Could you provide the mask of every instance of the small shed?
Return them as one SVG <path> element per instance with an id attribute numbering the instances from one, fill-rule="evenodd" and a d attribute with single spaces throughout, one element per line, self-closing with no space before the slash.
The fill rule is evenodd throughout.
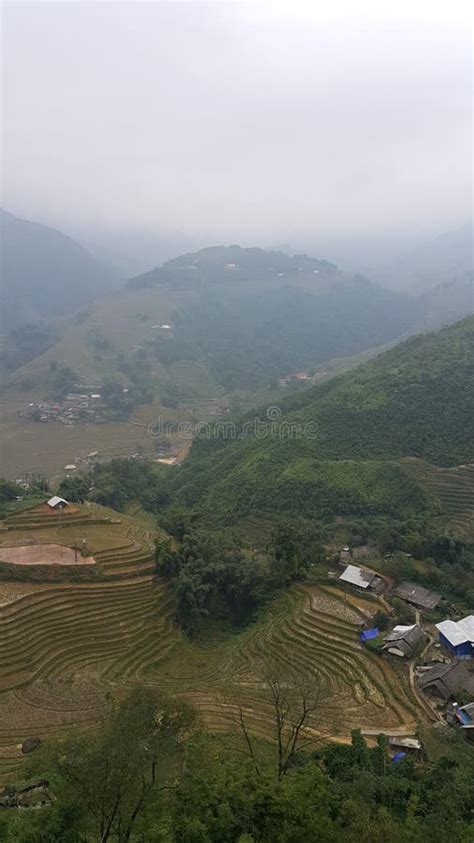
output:
<path id="1" fill-rule="evenodd" d="M 411 625 L 397 625 L 387 635 L 382 646 L 382 650 L 391 654 L 402 658 L 411 657 L 414 653 L 417 647 L 424 637 L 423 629 L 417 624 Z"/>
<path id="2" fill-rule="evenodd" d="M 47 501 L 47 505 L 54 510 L 60 510 L 64 509 L 70 505 L 64 498 L 57 496 L 53 496 Z"/>
<path id="3" fill-rule="evenodd" d="M 474 615 L 470 615 L 458 621 L 446 620 L 436 624 L 439 634 L 439 641 L 445 646 L 454 654 L 456 658 L 465 659 L 469 659 L 473 658 L 474 652 Z"/>
<path id="4" fill-rule="evenodd" d="M 388 742 L 390 747 L 396 749 L 397 751 L 412 752 L 417 753 L 422 750 L 422 745 L 420 741 L 416 738 L 397 736 L 392 736 L 394 737 L 389 737 Z"/>

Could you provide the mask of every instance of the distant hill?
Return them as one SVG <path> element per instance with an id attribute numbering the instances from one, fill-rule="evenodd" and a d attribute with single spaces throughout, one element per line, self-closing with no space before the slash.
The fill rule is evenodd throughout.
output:
<path id="1" fill-rule="evenodd" d="M 118 377 L 125 383 L 138 377 L 152 395 L 176 402 L 204 395 L 213 396 L 220 391 L 264 389 L 282 375 L 323 365 L 333 357 L 348 357 L 397 339 L 410 325 L 418 310 L 411 299 L 384 289 L 359 276 L 348 275 L 330 262 L 307 257 L 232 246 L 209 248 L 168 261 L 163 266 L 130 280 L 126 288 L 107 295 L 81 312 L 55 345 L 15 373 L 16 380 L 33 379 L 40 385 L 48 379 L 51 360 L 71 368 L 88 383 Z M 165 323 L 171 326 L 169 330 L 159 329 Z"/>
<path id="2" fill-rule="evenodd" d="M 187 304 L 176 308 L 172 313 L 173 337 L 159 339 L 156 349 L 158 357 L 167 364 L 185 359 L 203 362 L 219 383 L 228 389 L 253 387 L 286 373 L 318 366 L 335 356 L 349 356 L 396 338 L 411 325 L 417 306 L 409 298 L 386 290 L 360 276 L 348 275 L 331 262 L 302 255 L 290 256 L 281 252 L 230 246 L 209 248 L 168 261 L 161 267 L 131 280 L 128 287 L 136 290 L 152 288 L 191 292 L 191 299 Z"/>
<path id="3" fill-rule="evenodd" d="M 432 329 L 455 322 L 467 315 L 474 313 L 474 272 L 466 272 L 451 281 L 440 284 L 421 295 L 418 302 L 421 312 L 421 318 L 419 323 L 416 327 L 420 330 L 428 328 Z"/>
<path id="4" fill-rule="evenodd" d="M 77 308 L 118 284 L 118 274 L 108 266 L 90 255 L 81 245 L 59 231 L 33 222 L 22 220 L 3 210 L 0 213 L 1 235 L 1 279 L 0 306 L 3 330 L 8 331 L 22 324 L 36 322 L 43 319 L 49 320 L 61 315 L 73 313 Z"/>
<path id="5" fill-rule="evenodd" d="M 419 457 L 439 465 L 454 465 L 474 461 L 474 316 L 441 331 L 412 338 L 346 374 L 287 401 L 281 408 L 263 409 L 240 420 L 236 430 L 226 427 L 197 438 L 185 463 L 171 475 L 169 493 L 173 501 L 225 523 L 258 513 L 289 513 L 325 519 L 340 515 L 415 517 L 433 504 L 405 467 L 404 458 Z M 255 416 L 264 424 L 255 427 Z"/>
<path id="6" fill-rule="evenodd" d="M 413 267 L 413 274 L 418 283 L 419 288 L 427 289 L 446 283 L 450 283 L 462 276 L 473 271 L 473 226 L 472 221 L 454 230 L 443 234 L 414 250 L 407 258 Z"/>
<path id="7" fill-rule="evenodd" d="M 426 240 L 409 248 L 398 248 L 397 252 L 384 258 L 382 253 L 373 260 L 373 275 L 381 281 L 396 290 L 409 290 L 418 295 L 438 287 L 460 282 L 473 274 L 473 225 L 471 221 L 454 230 Z"/>

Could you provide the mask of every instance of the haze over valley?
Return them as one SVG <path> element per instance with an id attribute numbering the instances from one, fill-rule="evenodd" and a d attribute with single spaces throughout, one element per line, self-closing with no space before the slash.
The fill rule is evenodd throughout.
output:
<path id="1" fill-rule="evenodd" d="M 394 5 L 292 2 L 7 2 L 2 6 L 2 209 L 0 213 L 0 840 L 6 843 L 423 843 L 467 843 L 474 838 L 474 296 L 472 249 L 472 85 L 467 3 L 400 2 Z"/>

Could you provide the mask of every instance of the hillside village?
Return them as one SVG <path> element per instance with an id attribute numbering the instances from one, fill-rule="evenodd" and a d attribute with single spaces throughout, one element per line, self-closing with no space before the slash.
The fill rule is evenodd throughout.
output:
<path id="1" fill-rule="evenodd" d="M 81 391 L 67 394 L 62 400 L 46 400 L 38 402 L 31 402 L 27 408 L 18 411 L 19 417 L 30 419 L 35 422 L 46 423 L 58 422 L 71 427 L 74 423 L 86 422 L 99 424 L 107 422 L 106 405 L 101 392 L 102 386 L 86 387 L 77 386 Z M 125 395 L 129 392 L 124 387 L 121 392 Z"/>
<path id="2" fill-rule="evenodd" d="M 343 586 L 356 592 L 376 595 L 385 605 L 388 614 L 377 611 L 363 625 L 359 636 L 362 645 L 383 656 L 407 663 L 410 684 L 434 722 L 442 722 L 461 729 L 467 740 L 474 741 L 474 612 L 460 618 L 455 609 L 441 594 L 427 589 L 414 582 L 403 581 L 395 585 L 391 578 L 378 573 L 370 568 L 346 563 L 355 551 L 360 558 L 368 548 L 350 548 L 346 546 L 338 551 L 339 566 L 344 570 L 336 576 Z M 404 601 L 408 610 L 404 622 L 393 625 L 393 616 L 398 613 L 390 599 L 394 597 Z"/>

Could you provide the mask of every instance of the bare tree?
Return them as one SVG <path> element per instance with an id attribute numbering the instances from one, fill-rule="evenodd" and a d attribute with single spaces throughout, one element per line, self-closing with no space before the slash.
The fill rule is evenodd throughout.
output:
<path id="1" fill-rule="evenodd" d="M 318 710 L 321 694 L 321 686 L 317 677 L 311 674 L 288 668 L 276 663 L 262 663 L 260 674 L 263 679 L 262 709 L 270 709 L 271 723 L 277 747 L 277 757 L 276 774 L 279 781 L 284 777 L 292 765 L 298 752 L 308 746 L 316 744 L 317 739 L 309 724 L 310 716 Z M 234 751 L 242 752 L 252 760 L 257 774 L 261 776 L 261 766 L 258 759 L 258 750 L 251 728 L 252 710 L 239 696 L 234 686 L 223 698 L 227 716 L 233 721 L 243 737 L 243 749 L 233 747 Z"/>

